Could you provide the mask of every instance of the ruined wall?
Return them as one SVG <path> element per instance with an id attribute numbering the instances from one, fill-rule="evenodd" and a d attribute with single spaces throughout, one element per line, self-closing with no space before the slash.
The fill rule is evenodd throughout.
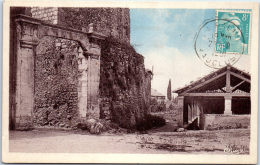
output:
<path id="1" fill-rule="evenodd" d="M 50 19 L 57 18 L 58 25 L 68 28 L 78 29 L 87 32 L 100 32 L 109 36 L 104 42 L 104 36 L 97 33 L 79 33 L 69 29 L 66 30 L 44 24 L 37 20 L 26 17 L 20 20 L 19 25 L 21 29 L 16 27 L 17 33 L 22 36 L 13 36 L 16 45 L 17 56 L 21 57 L 18 61 L 12 59 L 19 71 L 14 70 L 10 76 L 13 85 L 10 89 L 12 95 L 17 98 L 11 99 L 11 105 L 17 105 L 10 114 L 11 118 L 15 118 L 19 117 L 19 121 L 15 121 L 12 123 L 22 123 L 20 119 L 25 121 L 33 119 L 33 126 L 46 126 L 63 127 L 68 128 L 73 126 L 82 118 L 98 118 L 109 119 L 123 127 L 130 128 L 134 128 L 136 124 L 143 120 L 146 115 L 149 111 L 151 93 L 150 92 L 152 75 L 145 71 L 143 56 L 136 53 L 129 43 L 129 9 L 120 9 L 102 8 L 98 9 L 84 8 L 58 8 L 58 17 L 53 17 L 57 10 L 49 8 L 26 8 L 22 11 L 47 22 L 55 23 Z M 20 86 L 16 83 L 13 81 L 21 82 Z M 74 35 L 60 35 L 64 33 Z M 29 42 L 20 41 L 21 38 Z M 93 27 L 88 25 L 94 22 Z M 17 86 L 19 90 L 12 89 Z M 68 39 L 62 39 L 58 37 L 63 37 Z M 24 46 L 19 46 L 20 42 Z M 29 97 L 23 98 L 29 94 Z M 48 15 L 48 12 L 53 13 Z M 80 45 L 85 47 L 80 48 Z"/>
<path id="2" fill-rule="evenodd" d="M 129 43 L 130 41 L 130 22 L 129 9 L 123 8 L 59 8 L 58 11 L 58 24 L 63 26 L 72 28 L 80 30 L 87 31 L 91 30 L 92 27 L 89 27 L 90 24 L 93 23 L 93 28 L 92 30 L 103 34 L 107 36 L 113 36 L 113 37 L 118 39 Z"/>
<path id="3" fill-rule="evenodd" d="M 49 126 L 70 127 L 73 125 L 78 117 L 78 109 L 77 105 L 78 101 L 78 48 L 79 46 L 77 42 L 70 40 L 51 37 L 44 37 L 40 42 L 36 49 L 35 64 L 35 107 L 33 115 L 34 115 L 34 124 L 37 126 Z"/>
<path id="4" fill-rule="evenodd" d="M 117 123 L 121 126 L 127 128 L 134 128 L 136 124 L 143 119 L 149 110 L 150 94 L 150 81 L 151 77 L 145 75 L 144 60 L 142 55 L 137 54 L 133 48 L 128 44 L 123 44 L 111 38 L 107 38 L 102 47 L 101 59 L 100 84 L 100 95 L 101 99 L 100 108 L 100 112 L 101 118 L 111 119 L 112 121 Z"/>

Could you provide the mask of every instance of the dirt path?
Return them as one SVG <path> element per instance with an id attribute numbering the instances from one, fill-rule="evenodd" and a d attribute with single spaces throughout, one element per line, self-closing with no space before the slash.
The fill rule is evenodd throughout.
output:
<path id="1" fill-rule="evenodd" d="M 151 132 L 147 134 L 111 134 L 105 133 L 101 135 L 91 135 L 86 132 L 80 131 L 68 131 L 46 130 L 35 130 L 26 132 L 12 131 L 10 133 L 10 152 L 33 152 L 40 153 L 38 152 L 59 153 L 133 153 L 210 153 L 216 153 L 225 154 L 224 149 L 228 153 L 245 154 L 249 152 L 249 139 L 250 131 L 247 129 L 238 129 L 236 130 L 206 131 L 191 131 L 176 133 L 178 132 Z"/>

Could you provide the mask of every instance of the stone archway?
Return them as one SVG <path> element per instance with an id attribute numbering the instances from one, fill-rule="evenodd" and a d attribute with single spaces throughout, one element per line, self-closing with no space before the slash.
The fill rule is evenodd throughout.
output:
<path id="1" fill-rule="evenodd" d="M 96 33 L 87 33 L 73 29 L 69 29 L 51 24 L 45 23 L 39 20 L 26 16 L 20 15 L 15 17 L 13 21 L 15 30 L 14 33 L 13 38 L 11 38 L 12 47 L 14 51 L 9 54 L 15 69 L 11 69 L 10 77 L 16 83 L 12 83 L 11 89 L 13 89 L 10 94 L 15 96 L 10 98 L 11 112 L 10 121 L 12 126 L 9 128 L 20 129 L 29 129 L 33 127 L 33 113 L 35 110 L 36 103 L 39 107 L 39 103 L 33 98 L 37 96 L 37 89 L 39 84 L 35 83 L 35 79 L 34 75 L 37 74 L 39 62 L 41 65 L 43 61 L 35 61 L 35 55 L 42 51 L 48 51 L 43 48 L 36 45 L 43 43 L 46 37 L 58 39 L 61 38 L 65 40 L 70 40 L 78 43 L 78 47 L 82 48 L 81 54 L 88 60 L 88 69 L 93 71 L 90 74 L 94 76 L 87 78 L 88 86 L 92 86 L 93 89 L 98 89 L 99 81 L 99 73 L 100 67 L 99 63 L 101 51 L 99 41 L 104 39 L 105 36 L 100 35 Z M 52 66 L 54 70 L 45 73 L 59 72 L 59 65 L 61 64 L 65 57 L 60 56 Z M 49 105 L 52 105 L 52 109 L 57 109 L 64 100 L 54 102 L 50 101 L 42 101 Z M 98 97 L 98 90 L 91 90 L 87 96 L 88 100 L 94 96 Z M 73 103 L 72 107 L 77 107 L 78 99 L 72 95 L 71 98 Z M 79 90 L 76 90 L 79 84 L 75 82 L 71 84 L 76 84 L 76 87 L 71 89 L 77 97 Z M 95 117 L 99 115 L 99 110 L 95 108 L 95 112 L 91 112 Z M 87 102 L 88 107 L 92 107 L 92 101 Z M 69 81 L 70 76 L 66 76 L 66 81 Z M 71 63 L 75 62 L 75 60 L 70 59 Z M 46 107 L 46 105 L 40 105 L 40 107 Z M 67 119 L 72 118 L 68 114 Z M 76 65 L 78 66 L 78 61 L 76 60 Z M 44 115 L 49 116 L 49 112 Z M 86 116 L 81 112 L 79 113 L 82 115 Z M 48 39 L 45 43 L 48 44 Z M 58 47 L 56 44 L 54 48 Z M 93 105 L 96 104 L 94 101 Z"/>

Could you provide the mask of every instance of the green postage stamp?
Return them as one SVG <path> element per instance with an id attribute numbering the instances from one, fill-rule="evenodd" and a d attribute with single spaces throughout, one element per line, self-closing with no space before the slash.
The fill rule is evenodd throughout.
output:
<path id="1" fill-rule="evenodd" d="M 216 38 L 215 51 L 216 53 L 227 54 L 243 54 L 247 55 L 249 53 L 250 39 L 250 29 L 251 15 L 250 10 L 219 10 L 215 13 L 217 13 L 216 20 Z"/>

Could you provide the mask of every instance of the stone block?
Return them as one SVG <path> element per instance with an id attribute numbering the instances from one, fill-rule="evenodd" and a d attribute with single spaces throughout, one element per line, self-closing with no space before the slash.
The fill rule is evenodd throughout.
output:
<path id="1" fill-rule="evenodd" d="M 55 45 L 56 47 L 60 47 L 61 45 L 61 43 L 56 43 Z"/>
<path id="2" fill-rule="evenodd" d="M 247 128 L 250 127 L 250 115 L 236 115 L 218 114 L 207 114 L 203 117 L 205 117 L 204 121 L 204 125 L 203 128 L 207 130 L 211 130 L 228 129 Z"/>
<path id="3" fill-rule="evenodd" d="M 51 23 L 56 24 L 58 23 L 58 20 L 52 20 L 54 21 Z"/>
<path id="4" fill-rule="evenodd" d="M 104 132 L 104 127 L 102 123 L 94 119 L 90 119 L 86 120 L 87 119 L 84 119 L 80 121 L 81 122 L 77 124 L 77 128 L 84 130 L 86 130 L 90 132 L 92 134 L 100 134 L 103 130 Z"/>
<path id="5" fill-rule="evenodd" d="M 15 130 L 25 131 L 32 130 L 34 128 L 33 123 L 32 116 L 18 116 L 20 117 L 16 117 Z"/>

